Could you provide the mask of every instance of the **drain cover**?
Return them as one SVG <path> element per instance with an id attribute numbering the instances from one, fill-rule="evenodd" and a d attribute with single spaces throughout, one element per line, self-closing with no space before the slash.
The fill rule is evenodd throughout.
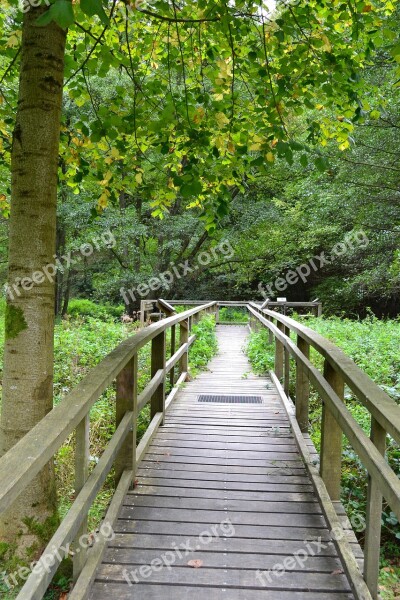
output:
<path id="1" fill-rule="evenodd" d="M 263 402 L 262 397 L 258 396 L 250 396 L 228 395 L 198 395 L 198 402 L 205 403 L 220 403 L 243 404 L 262 404 Z"/>

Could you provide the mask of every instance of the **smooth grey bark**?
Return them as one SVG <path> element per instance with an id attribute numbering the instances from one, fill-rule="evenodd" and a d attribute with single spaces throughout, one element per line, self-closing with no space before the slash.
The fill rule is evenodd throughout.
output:
<path id="1" fill-rule="evenodd" d="M 6 334 L 2 410 L 0 428 L 0 455 L 4 454 L 53 408 L 53 343 L 54 331 L 55 277 L 45 277 L 43 269 L 54 262 L 56 230 L 57 180 L 66 34 L 55 22 L 41 28 L 34 23 L 46 7 L 30 8 L 24 17 L 22 41 L 18 102 L 12 152 L 12 188 L 10 224 L 8 294 L 6 313 Z M 54 481 L 54 467 L 51 462 L 0 520 L 0 538 L 12 544 L 17 542 L 19 551 L 33 544 L 39 546 L 38 538 L 28 524 L 30 519 L 43 523 L 54 517 L 56 509 L 56 495 Z M 38 283 L 31 283 L 34 276 Z"/>

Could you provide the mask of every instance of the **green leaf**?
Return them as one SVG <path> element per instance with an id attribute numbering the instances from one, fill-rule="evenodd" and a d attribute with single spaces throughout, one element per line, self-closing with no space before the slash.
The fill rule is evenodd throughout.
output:
<path id="1" fill-rule="evenodd" d="M 300 162 L 302 166 L 302 167 L 306 168 L 308 165 L 308 156 L 306 154 L 302 154 L 300 158 Z"/>
<path id="2" fill-rule="evenodd" d="M 325 172 L 327 168 L 327 164 L 326 160 L 322 157 L 319 157 L 315 159 L 315 165 L 317 168 L 319 172 L 323 173 Z"/>
<path id="3" fill-rule="evenodd" d="M 182 196 L 186 198 L 192 196 L 199 195 L 202 191 L 202 186 L 200 181 L 198 180 L 192 180 L 191 182 L 187 183 L 182 186 L 181 191 Z"/>
<path id="4" fill-rule="evenodd" d="M 36 20 L 36 24 L 40 26 L 44 26 L 48 24 L 53 21 L 57 23 L 60 27 L 64 29 L 68 29 L 74 22 L 74 13 L 73 9 L 72 2 L 67 0 L 56 0 L 56 2 L 52 5 L 48 11 L 47 11 Z"/>
<path id="5" fill-rule="evenodd" d="M 103 7 L 101 0 L 80 0 L 80 5 L 81 9 L 86 15 L 91 16 L 98 15 L 101 21 L 105 25 L 107 25 L 109 20 L 107 15 Z"/>

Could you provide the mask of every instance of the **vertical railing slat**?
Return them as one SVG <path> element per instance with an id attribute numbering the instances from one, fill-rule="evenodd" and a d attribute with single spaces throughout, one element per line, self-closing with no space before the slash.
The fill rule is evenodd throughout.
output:
<path id="1" fill-rule="evenodd" d="M 151 348 L 151 377 L 153 378 L 157 372 L 161 369 L 165 370 L 166 364 L 166 333 L 165 330 L 153 338 Z M 165 418 L 165 375 L 163 380 L 154 393 L 151 399 L 151 420 L 157 413 L 162 412 Z"/>
<path id="2" fill-rule="evenodd" d="M 136 354 L 118 375 L 116 385 L 116 423 L 117 427 L 127 412 L 133 412 L 132 434 L 127 438 L 122 447 L 115 462 L 115 473 L 116 483 L 117 485 L 123 472 L 127 469 L 133 471 L 133 482 L 135 478 L 136 464 L 136 443 L 137 421 L 137 392 L 138 370 L 138 357 Z"/>
<path id="3" fill-rule="evenodd" d="M 284 363 L 284 345 L 275 337 L 275 373 L 278 379 L 282 379 L 283 375 Z M 282 332 L 284 329 L 284 325 L 278 321 L 277 326 Z"/>
<path id="4" fill-rule="evenodd" d="M 184 321 L 180 323 L 180 347 L 188 342 L 189 334 L 189 326 L 188 321 Z M 184 372 L 188 373 L 188 352 L 185 352 L 182 356 L 180 360 L 180 374 L 184 373 Z"/>
<path id="5" fill-rule="evenodd" d="M 326 486 L 328 492 L 332 501 L 340 501 L 341 477 L 342 445 L 342 431 L 331 412 L 323 402 L 322 413 L 321 438 L 321 476 Z M 333 368 L 327 360 L 324 361 L 324 377 L 339 397 L 344 401 L 344 382 L 342 376 L 336 371 Z"/>
<path id="6" fill-rule="evenodd" d="M 175 354 L 176 346 L 176 327 L 174 324 L 171 328 L 171 357 Z M 170 381 L 171 389 L 174 385 L 175 381 L 175 366 L 171 368 L 170 375 Z"/>
<path id="7" fill-rule="evenodd" d="M 90 430 L 90 419 L 88 414 L 79 424 L 76 429 L 75 464 L 75 496 L 77 496 L 87 481 L 89 474 L 90 446 L 89 436 Z M 88 524 L 89 523 L 86 515 L 77 534 L 73 546 L 75 550 L 73 561 L 73 580 L 76 581 L 80 574 L 86 561 L 87 552 L 84 546 L 80 547 L 79 541 L 81 537 L 87 534 Z"/>
<path id="8" fill-rule="evenodd" d="M 367 506 L 366 517 L 366 533 L 364 553 L 364 577 L 372 597 L 375 600 L 378 598 L 378 584 L 380 560 L 381 525 L 383 498 L 378 486 L 375 480 L 369 476 L 368 481 Z M 378 423 L 374 417 L 371 417 L 371 440 L 382 455 L 385 455 L 386 445 L 386 432 L 382 426 Z"/>
<path id="9" fill-rule="evenodd" d="M 296 418 L 300 428 L 303 433 L 307 433 L 309 429 L 309 398 L 310 388 L 308 376 L 301 362 L 296 365 L 296 401 L 295 405 L 296 411 Z M 304 354 L 305 358 L 309 359 L 310 355 L 310 346 L 299 334 L 297 337 L 297 345 L 299 350 Z"/>

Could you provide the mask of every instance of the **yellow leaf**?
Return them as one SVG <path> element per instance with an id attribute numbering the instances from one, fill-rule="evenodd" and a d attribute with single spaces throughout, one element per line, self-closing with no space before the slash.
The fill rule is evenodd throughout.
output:
<path id="1" fill-rule="evenodd" d="M 275 160 L 275 156 L 272 152 L 268 152 L 265 156 L 266 160 L 271 163 L 273 163 Z"/>
<path id="2" fill-rule="evenodd" d="M 254 143 L 250 145 L 249 150 L 252 151 L 256 151 L 260 150 L 262 146 L 261 145 L 260 143 Z"/>
<path id="3" fill-rule="evenodd" d="M 98 201 L 98 208 L 102 210 L 103 210 L 107 207 L 108 203 L 108 198 L 106 194 L 104 192 L 100 197 Z"/>
<path id="4" fill-rule="evenodd" d="M 198 124 L 204 119 L 205 113 L 205 109 L 202 107 L 198 107 L 200 108 L 197 108 L 194 114 L 193 121 Z"/>
<path id="5" fill-rule="evenodd" d="M 137 172 L 139 173 L 136 173 L 135 178 L 136 181 L 139 185 L 142 184 L 143 180 L 143 174 L 141 172 Z"/>
<path id="6" fill-rule="evenodd" d="M 217 124 L 219 128 L 223 128 L 225 125 L 229 123 L 229 120 L 225 114 L 221 112 L 220 112 L 216 114 L 216 118 Z"/>
<path id="7" fill-rule="evenodd" d="M 9 38 L 6 44 L 7 47 L 16 47 L 19 43 L 19 37 L 14 32 Z"/>
<path id="8" fill-rule="evenodd" d="M 117 148 L 113 147 L 111 150 L 111 155 L 114 159 L 118 159 L 120 158 L 120 154 Z"/>

